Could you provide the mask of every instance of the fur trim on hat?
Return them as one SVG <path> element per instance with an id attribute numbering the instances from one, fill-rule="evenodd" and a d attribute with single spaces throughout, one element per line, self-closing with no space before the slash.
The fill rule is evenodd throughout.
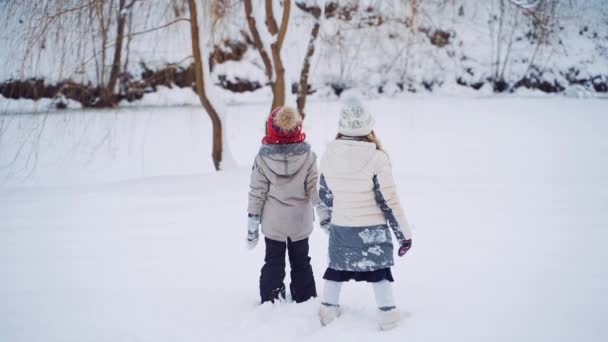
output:
<path id="1" fill-rule="evenodd" d="M 297 128 L 302 122 L 302 117 L 300 113 L 295 109 L 291 107 L 282 107 L 276 114 L 273 121 L 275 126 L 286 132 L 290 132 Z"/>

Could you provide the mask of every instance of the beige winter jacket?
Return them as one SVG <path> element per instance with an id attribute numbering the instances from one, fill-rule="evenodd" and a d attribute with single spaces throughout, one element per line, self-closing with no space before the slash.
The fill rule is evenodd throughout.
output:
<path id="1" fill-rule="evenodd" d="M 249 214 L 261 216 L 262 232 L 269 239 L 280 241 L 285 241 L 288 237 L 293 241 L 305 239 L 311 234 L 313 227 L 313 205 L 319 202 L 317 186 L 318 174 L 316 163 L 317 157 L 306 142 L 298 144 L 274 145 L 263 145 L 255 159 L 251 175 L 248 209 Z"/>
<path id="2" fill-rule="evenodd" d="M 392 167 L 387 154 L 383 151 L 377 150 L 376 145 L 372 143 L 352 140 L 335 140 L 328 145 L 320 163 L 320 171 L 324 178 L 333 200 L 333 208 L 331 208 L 331 225 L 346 227 L 357 227 L 383 225 L 387 225 L 387 217 L 380 207 L 377 196 L 381 194 L 384 200 L 383 204 L 388 205 L 385 210 L 391 212 L 397 222 L 390 227 L 400 229 L 406 239 L 411 239 L 411 231 L 398 197 L 397 190 L 392 174 Z M 397 236 L 400 231 L 396 231 Z"/>

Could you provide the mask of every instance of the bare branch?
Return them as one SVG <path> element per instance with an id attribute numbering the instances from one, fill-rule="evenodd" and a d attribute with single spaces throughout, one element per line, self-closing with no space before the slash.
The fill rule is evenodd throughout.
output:
<path id="1" fill-rule="evenodd" d="M 176 23 L 181 22 L 190 22 L 190 18 L 179 18 L 177 19 L 157 27 L 152 28 L 147 30 L 135 32 L 128 35 L 125 35 L 125 37 L 132 37 L 137 36 L 148 33 L 163 29 Z"/>
<path id="2" fill-rule="evenodd" d="M 277 34 L 278 32 L 278 27 L 276 21 L 274 17 L 273 4 L 273 0 L 265 0 L 266 25 L 267 25 L 269 33 L 273 36 Z"/>
<path id="3" fill-rule="evenodd" d="M 316 21 L 311 32 L 311 36 L 308 45 L 306 55 L 304 59 L 300 75 L 297 100 L 297 108 L 299 112 L 305 115 L 304 110 L 308 93 L 309 84 L 308 82 L 311 63 L 312 57 L 315 51 L 315 42 L 319 34 L 320 26 L 319 20 Z"/>
<path id="4" fill-rule="evenodd" d="M 85 4 L 80 6 L 63 10 L 61 10 L 51 15 L 48 15 L 42 18 L 43 20 L 45 19 L 49 19 L 54 20 L 63 15 L 72 12 L 81 10 L 86 8 L 95 3 L 98 0 L 92 0 Z"/>
<path id="5" fill-rule="evenodd" d="M 124 36 L 126 38 L 137 36 L 156 31 L 167 27 L 176 23 L 185 21 L 190 22 L 190 18 L 179 18 L 161 26 L 142 31 L 132 33 Z M 99 52 L 95 52 L 91 57 L 87 59 L 76 68 L 78 69 L 92 61 L 101 54 L 104 50 L 115 46 L 117 43 L 112 43 L 102 47 L 102 48 Z"/>
<path id="6" fill-rule="evenodd" d="M 265 68 L 265 72 L 269 80 L 271 80 L 273 75 L 272 66 L 269 56 L 265 49 L 261 40 L 257 26 L 256 21 L 252 13 L 253 9 L 251 0 L 244 0 L 244 7 L 248 25 L 254 44 L 260 55 L 264 64 Z"/>
<path id="7" fill-rule="evenodd" d="M 278 49 L 281 50 L 285 37 L 287 32 L 290 14 L 291 6 L 291 0 L 285 0 L 284 3 L 283 14 L 282 16 L 280 29 L 279 29 L 277 41 Z"/>

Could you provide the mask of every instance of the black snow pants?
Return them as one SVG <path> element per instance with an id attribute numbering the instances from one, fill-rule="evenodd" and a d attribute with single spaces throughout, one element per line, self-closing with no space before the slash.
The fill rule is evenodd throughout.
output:
<path id="1" fill-rule="evenodd" d="M 288 253 L 291 270 L 290 274 L 291 278 L 290 290 L 292 298 L 295 302 L 300 303 L 317 296 L 315 283 L 312 268 L 310 263 L 308 238 L 294 242 L 288 239 L 286 243 L 265 238 L 265 263 L 261 270 L 260 283 L 260 289 L 261 303 L 269 301 L 274 303 L 274 299 L 285 298 L 285 287 L 283 282 L 286 274 L 285 271 L 286 266 L 285 257 L 286 249 Z"/>

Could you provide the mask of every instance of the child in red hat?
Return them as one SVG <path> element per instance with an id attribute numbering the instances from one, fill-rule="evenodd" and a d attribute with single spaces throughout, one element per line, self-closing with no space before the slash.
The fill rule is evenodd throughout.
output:
<path id="1" fill-rule="evenodd" d="M 255 159 L 252 170 L 248 203 L 248 231 L 247 240 L 250 250 L 257 245 L 260 225 L 265 238 L 265 263 L 261 270 L 260 283 L 260 294 L 262 303 L 286 298 L 284 282 L 286 264 L 285 255 L 287 250 L 291 269 L 291 278 L 290 291 L 292 299 L 299 303 L 317 296 L 313 272 L 310 263 L 308 238 L 313 229 L 313 206 L 319 203 L 317 187 L 318 175 L 316 157 L 309 144 L 305 142 L 306 135 L 302 130 L 302 115 L 296 110 L 290 107 L 279 107 L 270 114 L 266 126 L 266 135 L 262 141 L 262 145 Z"/>

